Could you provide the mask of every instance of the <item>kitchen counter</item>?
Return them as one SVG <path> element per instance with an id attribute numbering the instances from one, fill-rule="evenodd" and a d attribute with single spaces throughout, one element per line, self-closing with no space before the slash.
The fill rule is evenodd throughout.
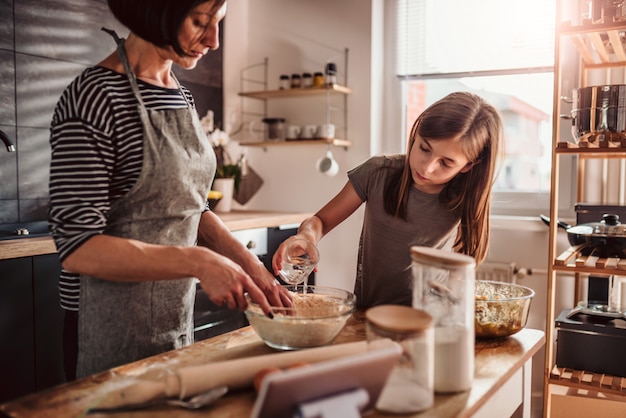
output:
<path id="1" fill-rule="evenodd" d="M 0 405 L 0 411 L 12 417 L 28 417 L 47 418 L 83 416 L 86 410 L 105 394 L 118 388 L 131 377 L 141 374 L 154 367 L 169 367 L 174 368 L 218 361 L 237 359 L 278 352 L 263 344 L 251 327 L 246 327 L 197 343 L 185 348 L 168 352 L 44 391 L 26 396 Z M 411 417 L 477 417 L 510 416 L 521 404 L 523 417 L 530 417 L 530 390 L 532 357 L 545 343 L 544 333 L 538 330 L 524 329 L 511 337 L 495 340 L 477 341 L 475 351 L 475 368 L 473 386 L 469 391 L 453 394 L 436 396 L 434 407 Z M 175 410 L 176 417 L 248 417 L 255 400 L 255 392 L 251 389 L 232 391 L 205 410 L 193 411 Z M 356 312 L 348 322 L 345 328 L 337 338 L 335 344 L 366 340 L 364 312 Z M 128 413 L 116 413 L 115 417 L 168 417 L 173 415 L 172 406 Z M 387 415 L 372 411 L 366 417 L 382 417 Z"/>
<path id="2" fill-rule="evenodd" d="M 290 224 L 298 224 L 312 214 L 304 213 L 282 212 L 266 211 L 234 211 L 226 213 L 217 213 L 231 231 L 234 231 L 259 228 L 267 228 Z M 0 260 L 56 253 L 56 247 L 52 237 L 35 237 L 31 238 L 23 238 L 10 240 L 0 241 Z"/>

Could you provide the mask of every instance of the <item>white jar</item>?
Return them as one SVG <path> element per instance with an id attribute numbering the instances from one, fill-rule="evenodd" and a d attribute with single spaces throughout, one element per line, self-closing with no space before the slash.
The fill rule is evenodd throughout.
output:
<path id="1" fill-rule="evenodd" d="M 420 412 L 432 407 L 434 400 L 433 378 L 434 368 L 433 321 L 431 316 L 423 311 L 400 305 L 381 305 L 366 310 L 366 324 L 368 342 L 382 338 L 387 338 L 399 343 L 403 351 L 397 363 L 392 370 L 376 403 L 376 409 L 383 412 L 400 414 Z"/>

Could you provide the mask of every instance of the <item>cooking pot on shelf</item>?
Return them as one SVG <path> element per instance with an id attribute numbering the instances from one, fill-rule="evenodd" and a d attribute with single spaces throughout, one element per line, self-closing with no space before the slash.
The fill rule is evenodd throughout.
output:
<path id="1" fill-rule="evenodd" d="M 563 100 L 574 103 L 570 116 L 562 116 L 572 120 L 572 135 L 576 143 L 583 140 L 593 143 L 600 143 L 606 141 L 619 143 L 626 138 L 626 85 L 622 84 L 603 85 L 578 88 L 573 90 L 573 99 L 562 98 Z"/>
<path id="2" fill-rule="evenodd" d="M 596 250 L 595 255 L 603 258 L 608 257 L 626 257 L 626 225 L 620 223 L 618 214 L 604 214 L 602 221 L 598 222 L 585 223 L 573 226 L 557 219 L 557 226 L 564 229 L 568 232 L 568 241 L 573 246 L 583 245 L 580 252 L 584 255 L 589 255 Z M 550 225 L 550 218 L 544 215 L 540 215 L 543 222 Z"/>

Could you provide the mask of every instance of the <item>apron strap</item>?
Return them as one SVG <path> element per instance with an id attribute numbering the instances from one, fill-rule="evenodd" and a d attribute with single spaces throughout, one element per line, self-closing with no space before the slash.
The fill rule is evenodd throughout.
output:
<path id="1" fill-rule="evenodd" d="M 100 29 L 113 37 L 117 45 L 117 52 L 124 67 L 134 93 L 141 105 L 145 108 L 145 106 L 141 97 L 135 76 L 129 64 L 124 46 L 124 38 L 120 38 L 115 31 L 104 27 Z M 177 84 L 180 93 L 187 104 L 189 109 L 193 109 L 193 106 L 187 97 L 173 71 L 169 72 Z"/>
<path id="2" fill-rule="evenodd" d="M 127 76 L 134 94 L 140 105 L 144 109 L 146 108 L 140 93 L 137 82 L 136 77 L 129 64 L 126 52 L 124 47 L 124 43 L 125 39 L 119 37 L 115 31 L 102 27 L 101 29 L 113 37 L 117 45 L 117 53 L 124 67 Z"/>

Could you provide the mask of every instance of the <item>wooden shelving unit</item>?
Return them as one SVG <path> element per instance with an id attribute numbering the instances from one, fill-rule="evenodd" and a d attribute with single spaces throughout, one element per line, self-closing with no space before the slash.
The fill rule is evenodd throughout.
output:
<path id="1" fill-rule="evenodd" d="M 580 66 L 580 87 L 588 86 L 588 72 L 596 70 L 605 71 L 617 67 L 626 68 L 626 21 L 607 21 L 598 23 L 583 21 L 582 25 L 573 25 L 569 22 L 557 23 L 557 32 L 555 38 L 555 73 L 551 197 L 550 218 L 558 219 L 559 173 L 559 163 L 563 156 L 576 155 L 578 168 L 578 202 L 584 199 L 583 175 L 586 161 L 592 159 L 626 159 L 626 140 L 614 136 L 613 141 L 603 141 L 599 143 L 593 141 L 565 142 L 560 139 L 561 135 L 561 84 L 563 80 L 562 42 L 570 40 L 579 56 Z M 626 276 L 626 259 L 616 258 L 602 258 L 580 246 L 572 247 L 561 253 L 557 253 L 557 222 L 551 222 L 550 230 L 548 277 L 548 304 L 547 308 L 544 399 L 544 416 L 551 417 L 551 387 L 554 385 L 599 392 L 615 395 L 626 396 L 626 378 L 585 371 L 557 367 L 555 363 L 555 347 L 557 343 L 555 336 L 555 323 L 556 275 L 560 272 L 567 272 L 575 277 L 578 285 L 582 274 L 600 274 Z M 557 14 L 560 18 L 565 0 L 557 0 Z M 576 306 L 576 300 L 572 306 Z"/>

